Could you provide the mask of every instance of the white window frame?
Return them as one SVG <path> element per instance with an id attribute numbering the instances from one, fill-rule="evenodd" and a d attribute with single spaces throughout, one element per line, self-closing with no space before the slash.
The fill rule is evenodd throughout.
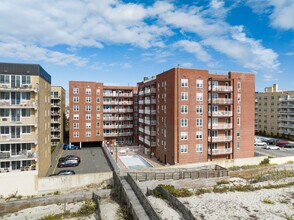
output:
<path id="1" fill-rule="evenodd" d="M 188 100 L 188 92 L 181 92 L 181 100 Z"/>
<path id="2" fill-rule="evenodd" d="M 186 118 L 182 118 L 181 121 L 181 127 L 188 127 L 188 119 Z"/>
<path id="3" fill-rule="evenodd" d="M 196 88 L 202 89 L 203 87 L 203 80 L 196 80 Z"/>
<path id="4" fill-rule="evenodd" d="M 73 132 L 73 136 L 74 138 L 78 138 L 79 137 L 79 133 L 80 132 L 77 131 Z"/>
<path id="5" fill-rule="evenodd" d="M 188 140 L 188 132 L 181 132 L 180 135 L 180 139 L 183 140 Z"/>
<path id="6" fill-rule="evenodd" d="M 196 93 L 196 101 L 201 101 L 202 103 L 203 99 L 203 93 Z"/>
<path id="7" fill-rule="evenodd" d="M 74 114 L 73 116 L 73 120 L 79 120 L 79 114 Z"/>
<path id="8" fill-rule="evenodd" d="M 74 129 L 78 129 L 79 127 L 79 123 L 73 123 L 73 127 Z"/>
<path id="9" fill-rule="evenodd" d="M 91 88 L 86 88 L 85 90 L 85 94 L 91 95 Z"/>
<path id="10" fill-rule="evenodd" d="M 91 120 L 91 114 L 86 114 L 85 117 L 86 120 Z"/>
<path id="11" fill-rule="evenodd" d="M 181 114 L 188 114 L 188 106 L 186 105 L 181 105 Z"/>
<path id="12" fill-rule="evenodd" d="M 78 105 L 74 105 L 73 107 L 73 111 L 79 111 L 79 106 Z"/>
<path id="13" fill-rule="evenodd" d="M 197 118 L 196 121 L 196 127 L 203 127 L 203 119 L 201 118 Z"/>
<path id="14" fill-rule="evenodd" d="M 196 152 L 198 153 L 202 153 L 203 151 L 203 145 L 201 144 L 196 144 Z"/>
<path id="15" fill-rule="evenodd" d="M 202 131 L 196 131 L 196 139 L 198 140 L 202 140 L 202 134 L 203 136 Z"/>
<path id="16" fill-rule="evenodd" d="M 196 107 L 196 114 L 203 114 L 203 106 L 201 105 L 197 106 Z"/>
<path id="17" fill-rule="evenodd" d="M 188 87 L 188 79 L 181 79 L 181 87 Z"/>
<path id="18" fill-rule="evenodd" d="M 180 145 L 180 149 L 181 153 L 188 153 L 188 145 L 186 144 L 182 145 Z"/>
<path id="19" fill-rule="evenodd" d="M 91 131 L 86 131 L 85 134 L 86 137 L 91 137 Z"/>
<path id="20" fill-rule="evenodd" d="M 85 100 L 86 103 L 91 103 L 91 97 L 86 97 Z"/>
<path id="21" fill-rule="evenodd" d="M 85 126 L 87 128 L 85 129 L 90 129 L 91 127 L 91 122 L 87 122 Z"/>
<path id="22" fill-rule="evenodd" d="M 79 88 L 73 88 L 73 94 L 79 94 Z"/>
<path id="23" fill-rule="evenodd" d="M 73 102 L 76 103 L 80 102 L 79 101 L 79 97 L 78 96 L 74 96 L 73 98 Z"/>

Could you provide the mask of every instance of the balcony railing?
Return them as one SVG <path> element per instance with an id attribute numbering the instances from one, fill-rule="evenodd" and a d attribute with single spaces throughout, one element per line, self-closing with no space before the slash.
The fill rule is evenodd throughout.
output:
<path id="1" fill-rule="evenodd" d="M 294 117 L 280 117 L 279 116 L 278 121 L 294 121 Z"/>
<path id="2" fill-rule="evenodd" d="M 0 162 L 1 160 L 5 160 L 9 159 L 11 162 L 11 160 L 15 160 L 32 159 L 37 159 L 38 155 L 37 152 L 34 152 L 30 150 L 29 151 L 27 150 L 21 150 L 23 151 L 19 151 L 16 155 L 13 155 L 9 152 L 0 152 Z"/>
<path id="3" fill-rule="evenodd" d="M 60 139 L 60 136 L 52 135 L 51 134 L 51 139 Z"/>
<path id="4" fill-rule="evenodd" d="M 129 120 L 133 120 L 133 117 L 103 117 L 103 120 L 106 121 L 120 121 Z"/>
<path id="5" fill-rule="evenodd" d="M 33 126 L 37 127 L 37 123 L 38 124 L 36 117 L 35 119 L 33 114 L 32 117 L 33 118 L 28 119 L 20 118 L 20 121 L 12 120 L 11 120 L 10 116 L 8 119 L 7 117 L 3 118 L 0 117 L 0 121 L 1 125 L 12 126 L 17 126 L 22 125 Z"/>
<path id="6" fill-rule="evenodd" d="M 231 104 L 233 103 L 233 99 L 229 98 L 211 98 L 213 99 L 209 99 L 208 102 L 211 103 L 212 101 L 212 104 Z"/>
<path id="7" fill-rule="evenodd" d="M 279 123 L 278 127 L 279 126 L 280 127 L 293 128 L 294 128 L 294 124 L 284 123 Z"/>
<path id="8" fill-rule="evenodd" d="M 212 124 L 212 128 L 215 129 L 231 129 L 232 127 L 232 123 L 220 123 L 218 124 Z M 208 128 L 210 129 L 211 128 L 211 124 L 208 124 Z"/>
<path id="9" fill-rule="evenodd" d="M 156 131 L 151 131 L 151 136 L 156 136 Z"/>
<path id="10" fill-rule="evenodd" d="M 151 114 L 153 115 L 156 114 L 156 110 L 151 110 Z"/>
<path id="11" fill-rule="evenodd" d="M 139 140 L 142 142 L 144 142 L 144 138 L 140 136 L 139 135 Z"/>
<path id="12" fill-rule="evenodd" d="M 51 103 L 51 107 L 60 107 L 60 103 Z"/>
<path id="13" fill-rule="evenodd" d="M 103 93 L 103 96 L 108 97 L 131 97 L 134 95 L 131 93 L 119 93 L 121 94 L 117 93 Z"/>
<path id="14" fill-rule="evenodd" d="M 233 115 L 233 112 L 231 111 L 212 111 L 212 116 L 222 116 L 229 117 Z M 211 115 L 211 112 L 208 112 L 208 115 Z"/>
<path id="15" fill-rule="evenodd" d="M 31 91 L 38 92 L 38 86 L 28 85 L 22 85 L 18 87 L 11 87 L 11 84 L 0 84 L 0 91 Z"/>
<path id="16" fill-rule="evenodd" d="M 144 119 L 140 118 L 139 117 L 139 122 L 142 123 L 144 123 Z"/>
<path id="17" fill-rule="evenodd" d="M 156 93 L 156 88 L 151 88 L 150 92 L 152 93 Z"/>
<path id="18" fill-rule="evenodd" d="M 151 104 L 156 104 L 156 99 L 151 99 Z"/>
<path id="19" fill-rule="evenodd" d="M 60 116 L 60 112 L 51 111 L 51 116 Z"/>
<path id="20" fill-rule="evenodd" d="M 208 154 L 211 155 L 211 154 L 214 155 L 220 155 L 231 154 L 232 152 L 232 148 L 228 148 L 224 149 L 212 149 L 212 153 L 210 148 L 209 150 L 208 148 Z"/>
<path id="21" fill-rule="evenodd" d="M 211 141 L 214 142 L 223 142 L 232 141 L 232 136 L 222 136 L 220 137 L 208 137 L 208 141 L 211 142 Z"/>
<path id="22" fill-rule="evenodd" d="M 103 101 L 103 104 L 108 105 L 131 105 L 134 103 L 131 101 Z"/>
<path id="23" fill-rule="evenodd" d="M 144 93 L 146 94 L 150 94 L 151 90 L 149 89 L 145 89 Z"/>
<path id="24" fill-rule="evenodd" d="M 231 86 L 212 86 L 212 88 L 211 87 L 210 85 L 209 87 L 209 91 L 211 91 L 211 88 L 213 92 L 214 91 L 227 92 L 232 92 L 233 91 L 233 87 Z"/>
<path id="25" fill-rule="evenodd" d="M 1 100 L 0 103 L 0 108 L 32 108 L 37 109 L 38 106 L 36 102 L 34 101 L 22 101 L 18 104 L 13 104 L 12 105 L 11 100 Z"/>
<path id="26" fill-rule="evenodd" d="M 151 133 L 151 131 L 147 129 L 144 130 L 145 134 L 150 135 Z"/>
<path id="27" fill-rule="evenodd" d="M 144 133 L 144 128 L 140 127 L 139 128 L 138 130 L 143 133 Z"/>
<path id="28" fill-rule="evenodd" d="M 150 109 L 145 109 L 145 114 L 150 114 Z"/>
<path id="29" fill-rule="evenodd" d="M 61 122 L 62 121 L 58 120 L 54 119 L 56 120 L 51 120 L 51 123 L 56 123 L 60 124 Z"/>
<path id="30" fill-rule="evenodd" d="M 139 104 L 144 104 L 144 100 L 139 100 Z"/>
<path id="31" fill-rule="evenodd" d="M 282 104 L 278 106 L 280 107 L 278 108 L 294 108 L 294 104 Z"/>
<path id="32" fill-rule="evenodd" d="M 128 136 L 132 136 L 133 134 L 133 132 L 125 132 L 121 133 L 104 133 L 104 137 L 115 137 Z"/>
<path id="33" fill-rule="evenodd" d="M 294 101 L 294 96 L 287 96 L 289 97 L 285 97 L 279 98 L 279 101 Z"/>
<path id="34" fill-rule="evenodd" d="M 280 109 L 279 114 L 292 114 L 290 115 L 294 114 L 294 111 L 288 110 L 281 110 Z"/>

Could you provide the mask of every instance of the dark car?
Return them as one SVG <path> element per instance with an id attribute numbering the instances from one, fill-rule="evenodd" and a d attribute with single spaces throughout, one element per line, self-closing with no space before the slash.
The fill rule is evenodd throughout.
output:
<path id="1" fill-rule="evenodd" d="M 75 175 L 75 171 L 71 170 L 62 170 L 56 174 L 59 176 L 68 175 Z"/>
<path id="2" fill-rule="evenodd" d="M 285 140 L 279 140 L 276 142 L 276 146 L 282 147 L 286 144 L 289 144 L 289 141 Z"/>
<path id="3" fill-rule="evenodd" d="M 70 150 L 81 149 L 79 146 L 71 144 L 64 144 L 63 147 L 64 150 Z"/>
<path id="4" fill-rule="evenodd" d="M 59 160 L 58 165 L 58 167 L 72 167 L 77 166 L 81 163 L 77 160 L 75 159 L 61 159 L 63 160 Z"/>
<path id="5" fill-rule="evenodd" d="M 58 160 L 60 161 L 65 160 L 77 160 L 80 164 L 81 160 L 80 157 L 75 155 L 68 155 L 64 157 L 62 157 Z"/>
<path id="6" fill-rule="evenodd" d="M 269 145 L 276 145 L 277 140 L 275 139 L 268 139 L 270 140 L 266 140 L 266 143 Z"/>
<path id="7" fill-rule="evenodd" d="M 294 144 L 289 144 L 291 143 L 283 145 L 284 148 L 294 148 Z"/>

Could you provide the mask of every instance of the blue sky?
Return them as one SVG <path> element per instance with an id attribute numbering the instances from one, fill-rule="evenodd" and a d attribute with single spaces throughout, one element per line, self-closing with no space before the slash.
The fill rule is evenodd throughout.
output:
<path id="1" fill-rule="evenodd" d="M 256 74 L 256 91 L 262 91 L 265 86 L 270 86 L 274 83 L 278 83 L 281 90 L 294 90 L 294 0 L 207 0 L 190 1 L 170 0 L 161 1 L 145 0 L 129 1 L 107 0 L 25 0 L 0 0 L 0 62 L 40 63 L 52 77 L 52 84 L 62 86 L 67 89 L 69 80 L 85 80 L 103 82 L 109 85 L 134 85 L 145 76 L 152 76 L 174 67 L 180 64 L 181 67 L 207 69 L 212 73 L 226 73 L 230 71 L 252 72 Z"/>

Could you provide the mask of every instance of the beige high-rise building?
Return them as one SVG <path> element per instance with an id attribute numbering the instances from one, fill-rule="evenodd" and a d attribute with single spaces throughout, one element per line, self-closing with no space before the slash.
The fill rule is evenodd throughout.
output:
<path id="1" fill-rule="evenodd" d="M 56 146 L 60 144 L 62 147 L 64 140 L 64 131 L 65 111 L 65 90 L 63 87 L 59 86 L 52 86 L 51 89 L 51 142 L 52 146 Z"/>
<path id="2" fill-rule="evenodd" d="M 0 152 L 0 171 L 13 173 L 20 171 L 36 170 L 39 176 L 46 176 L 51 163 L 51 152 L 50 148 L 51 144 L 51 131 L 50 127 L 51 113 L 50 99 L 51 85 L 51 77 L 40 65 L 30 64 L 22 64 L 0 63 Z"/>
<path id="3" fill-rule="evenodd" d="M 292 134 L 294 129 L 292 130 L 287 129 L 287 125 L 294 126 L 288 121 L 288 117 L 291 120 L 294 116 L 293 114 L 294 110 L 293 106 L 293 102 L 290 97 L 294 95 L 294 91 L 279 91 L 277 83 L 272 85 L 274 86 L 265 88 L 264 92 L 255 92 L 255 131 L 257 134 L 276 135 L 288 134 L 288 132 L 292 131 Z M 290 115 L 292 111 L 292 116 Z M 288 105 L 292 105 L 292 107 Z"/>

